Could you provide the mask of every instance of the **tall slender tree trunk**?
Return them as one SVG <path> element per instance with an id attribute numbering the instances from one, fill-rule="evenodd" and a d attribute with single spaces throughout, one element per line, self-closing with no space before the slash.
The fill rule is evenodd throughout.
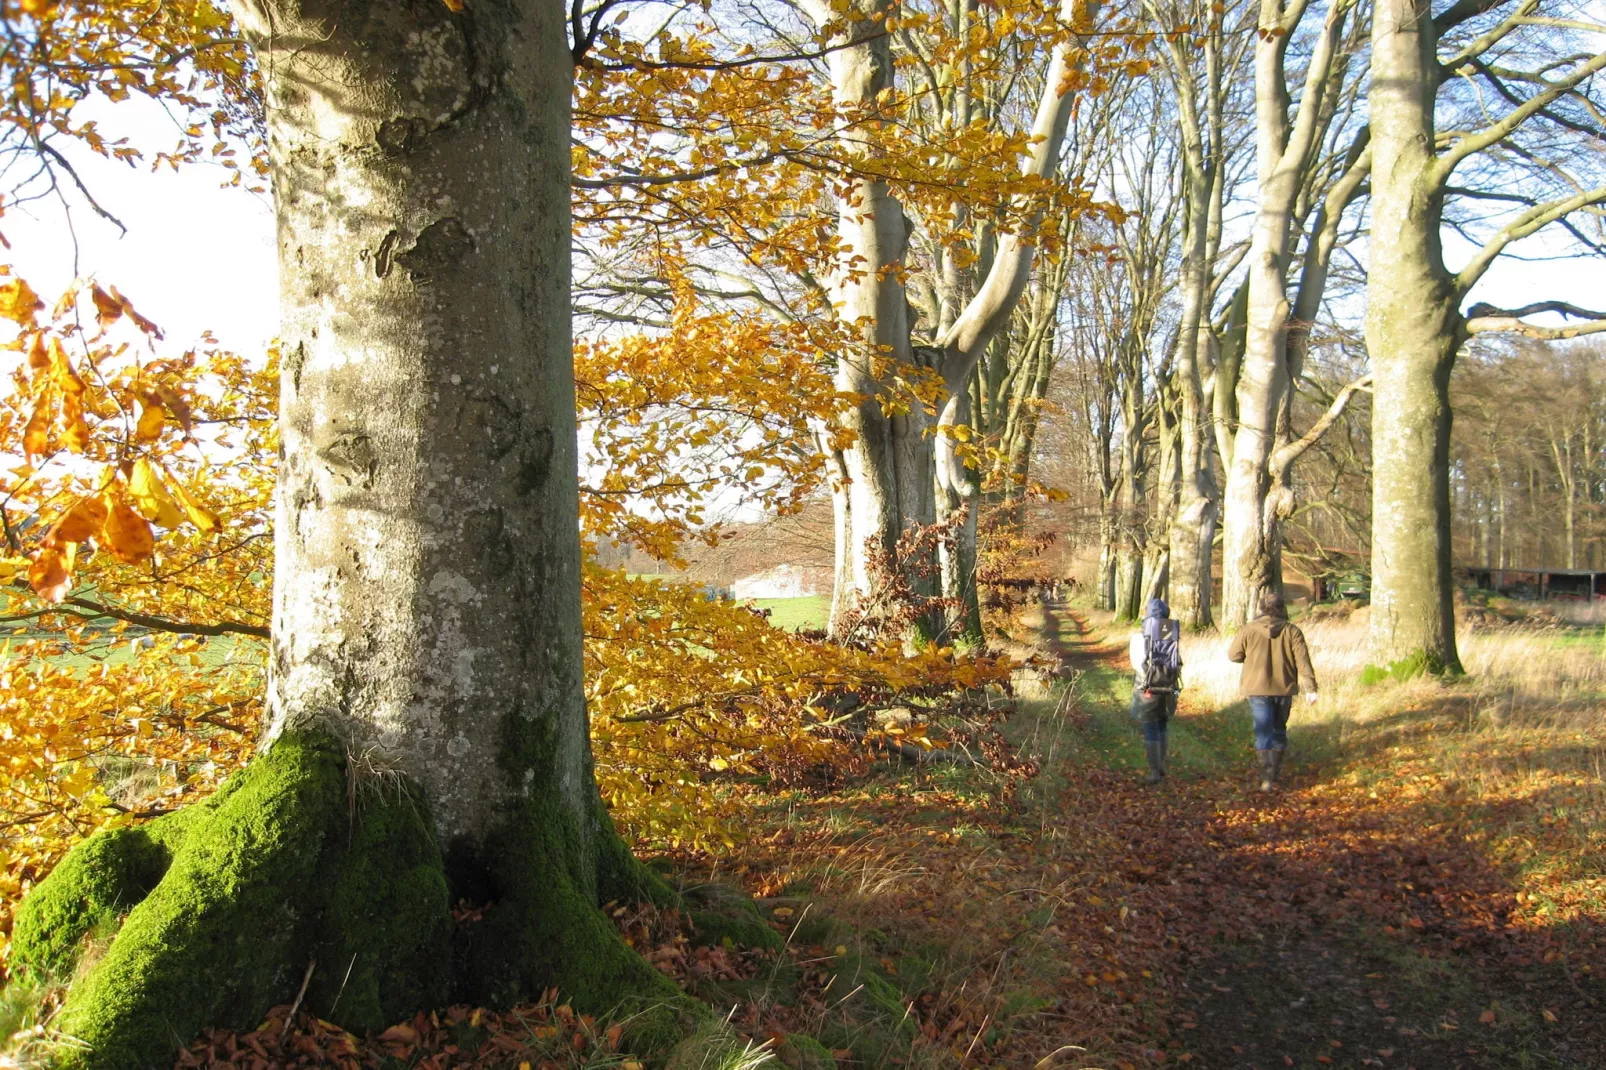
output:
<path id="1" fill-rule="evenodd" d="M 846 480 L 846 507 L 839 509 L 839 529 L 847 544 L 838 553 L 849 565 L 838 572 L 851 581 L 851 598 L 833 596 L 836 603 L 856 602 L 873 594 L 885 580 L 884 570 L 902 565 L 896 560 L 899 539 L 909 527 L 933 522 L 933 457 L 925 416 L 917 405 L 900 414 L 884 410 L 886 366 L 907 367 L 914 363 L 906 294 L 899 268 L 906 254 L 910 224 L 886 181 L 853 175 L 841 195 L 836 233 L 857 262 L 837 269 L 830 283 L 841 320 L 858 326 L 859 336 L 850 350 L 837 355 L 836 388 L 863 398 L 843 419 L 855 440 L 841 453 Z M 829 59 L 834 100 L 845 116 L 874 113 L 879 93 L 893 86 L 894 72 L 889 38 L 881 26 L 893 7 L 888 0 L 865 0 L 840 13 L 821 3 L 810 13 L 820 26 L 837 26 Z M 850 157 L 869 162 L 878 153 L 869 127 L 845 121 L 837 140 Z M 843 619 L 833 613 L 833 629 Z"/>
<path id="2" fill-rule="evenodd" d="M 1122 444 L 1122 495 L 1119 515 L 1114 609 L 1117 619 L 1131 620 L 1142 616 L 1144 561 L 1146 547 L 1144 517 L 1147 495 L 1146 481 L 1140 442 L 1127 438 Z"/>
<path id="3" fill-rule="evenodd" d="M 1451 565 L 1449 458 L 1451 415 L 1448 390 L 1454 356 L 1464 336 L 1458 296 L 1443 263 L 1440 243 L 1441 187 L 1435 176 L 1434 100 L 1438 82 L 1435 31 L 1428 0 L 1378 0 L 1374 11 L 1371 109 L 1374 155 L 1371 234 L 1365 333 L 1376 379 L 1373 418 L 1373 508 L 1371 657 L 1378 665 L 1419 665 L 1431 671 L 1460 671 L 1454 632 Z"/>
<path id="4" fill-rule="evenodd" d="M 1113 495 L 1107 495 L 1101 503 L 1099 522 L 1099 558 L 1097 567 L 1095 605 L 1098 609 L 1110 611 L 1116 610 L 1117 594 L 1120 528 L 1118 499 Z"/>
<path id="5" fill-rule="evenodd" d="M 506 1001 L 554 986 L 599 1013 L 625 1000 L 685 1008 L 675 988 L 623 944 L 597 906 L 602 898 L 639 897 L 651 884 L 614 834 L 593 782 L 582 685 L 575 417 L 570 350 L 568 185 L 570 70 L 561 9 L 535 0 L 476 6 L 470 18 L 431 0 L 389 3 L 256 0 L 235 6 L 264 71 L 280 255 L 284 358 L 269 730 L 261 756 L 208 801 L 143 826 L 100 833 L 71 853 L 18 910 L 11 966 L 68 978 L 87 931 L 125 917 L 105 953 L 75 982 L 55 1025 L 81 1041 L 62 1060 L 99 1070 L 133 1070 L 170 1063 L 174 1047 L 209 1025 L 248 1027 L 305 985 L 303 1007 L 356 1029 L 374 1028 L 447 1000 Z M 464 898 L 485 906 L 479 923 L 454 923 L 449 907 Z"/>
<path id="6" fill-rule="evenodd" d="M 1218 508 L 1206 441 L 1208 429 L 1198 357 L 1207 344 L 1208 327 L 1204 322 L 1208 281 L 1203 220 L 1191 218 L 1188 225 L 1187 246 L 1181 277 L 1182 306 L 1175 378 L 1179 395 L 1178 442 L 1180 475 L 1175 513 L 1169 528 L 1169 584 L 1173 613 L 1186 627 L 1205 628 L 1211 625 L 1212 557 Z"/>
<path id="7" fill-rule="evenodd" d="M 1288 342 L 1292 307 L 1287 290 L 1296 210 L 1311 153 L 1325 127 L 1323 99 L 1349 6 L 1333 0 L 1307 69 L 1302 96 L 1291 120 L 1286 65 L 1286 47 L 1305 10 L 1304 5 L 1262 0 L 1256 49 L 1256 147 L 1259 182 L 1258 204 L 1247 261 L 1247 330 L 1236 390 L 1237 416 L 1223 505 L 1223 625 L 1233 630 L 1254 617 L 1261 593 L 1279 589 L 1276 512 L 1267 505 L 1276 480 L 1269 467 L 1277 442 L 1277 426 L 1291 388 Z"/>
<path id="8" fill-rule="evenodd" d="M 836 229 L 847 258 L 832 280 L 834 303 L 843 322 L 862 325 L 860 344 L 838 359 L 838 389 L 867 398 L 846 419 L 857 440 L 847 451 L 854 592 L 861 599 L 881 582 L 871 563 L 875 551 L 895 568 L 898 539 L 909 527 L 938 520 L 939 491 L 943 509 L 973 514 L 957 526 L 959 540 L 948 566 L 940 569 L 953 597 L 967 607 L 974 606 L 974 479 L 958 477 L 952 455 L 953 434 L 976 363 L 1006 324 L 1028 281 L 1036 248 L 1030 236 L 1004 235 L 986 277 L 935 346 L 920 353 L 920 361 L 940 372 L 944 388 L 935 440 L 927 433 L 929 421 L 918 405 L 891 416 L 881 410 L 887 371 L 917 363 L 901 269 L 912 225 L 886 182 L 860 175 L 848 178 Z M 895 88 L 890 39 L 884 24 L 895 12 L 893 0 L 852 0 L 845 7 L 822 0 L 803 0 L 816 26 L 834 34 L 828 60 L 835 102 L 845 117 L 836 139 L 850 158 L 870 163 L 879 152 L 868 120 L 882 104 L 882 92 Z M 1071 110 L 1071 73 L 1086 62 L 1080 39 L 1054 48 L 1032 127 L 1034 139 L 1022 169 L 1045 179 L 1054 175 Z M 1067 23 L 1093 20 L 1099 0 L 1062 0 L 1061 15 Z M 962 630 L 976 630 L 975 617 L 968 612 Z M 929 562 L 913 562 L 913 573 L 924 574 Z M 1041 208 L 1032 217 L 1033 226 L 1043 217 Z"/>

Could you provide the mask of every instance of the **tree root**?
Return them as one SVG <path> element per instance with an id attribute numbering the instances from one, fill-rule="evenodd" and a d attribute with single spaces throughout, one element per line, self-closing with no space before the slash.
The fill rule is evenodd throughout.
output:
<path id="1" fill-rule="evenodd" d="M 600 897 L 681 905 L 680 895 L 628 852 L 608 823 L 599 837 L 594 869 L 571 870 L 563 827 L 532 802 L 485 845 L 480 889 L 488 892 L 476 920 L 453 921 L 454 885 L 423 802 L 401 781 L 377 778 L 353 790 L 341 745 L 329 736 L 288 734 L 206 801 L 139 827 L 104 831 L 76 847 L 18 908 L 11 969 L 23 979 L 76 978 L 52 1027 L 62 1040 L 55 1061 L 74 1070 L 141 1070 L 168 1062 L 178 1047 L 209 1026 L 250 1029 L 267 1009 L 299 995 L 305 1009 L 356 1033 L 383 1027 L 421 1010 L 459 1001 L 503 1007 L 553 987 L 584 1013 L 622 1017 L 632 1051 L 661 1056 L 718 1025 L 709 1007 L 689 997 L 626 944 L 599 908 Z M 775 937 L 750 905 L 734 938 Z M 99 961 L 79 963 L 87 944 L 110 939 Z"/>

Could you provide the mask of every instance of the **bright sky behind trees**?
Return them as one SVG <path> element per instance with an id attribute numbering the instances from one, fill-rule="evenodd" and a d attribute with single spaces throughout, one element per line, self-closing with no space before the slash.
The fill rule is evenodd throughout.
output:
<path id="1" fill-rule="evenodd" d="M 78 273 L 112 280 L 177 343 L 188 344 L 208 329 L 224 345 L 251 356 L 261 352 L 278 328 L 278 295 L 271 198 L 236 187 L 222 188 L 232 173 L 203 165 L 152 173 L 147 164 L 128 165 L 110 161 L 66 140 L 61 147 L 100 201 L 128 227 L 126 235 L 75 200 L 70 233 L 58 202 L 47 200 L 9 210 L 3 228 L 18 268 L 40 286 L 60 290 Z M 1606 267 L 1595 257 L 1573 256 L 1554 227 L 1517 246 L 1497 263 L 1475 291 L 1472 299 L 1512 307 L 1534 301 L 1558 299 L 1592 307 L 1606 280 Z M 142 146 L 161 146 L 171 139 L 171 121 L 155 103 L 140 97 L 115 105 L 92 101 L 83 112 Z M 1445 234 L 1447 257 L 1453 264 L 1468 255 L 1458 237 Z"/>

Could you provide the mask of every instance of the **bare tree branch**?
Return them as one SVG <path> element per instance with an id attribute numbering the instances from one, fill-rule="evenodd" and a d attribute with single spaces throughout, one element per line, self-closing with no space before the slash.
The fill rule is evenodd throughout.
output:
<path id="1" fill-rule="evenodd" d="M 1516 309 L 1501 309 L 1486 303 L 1478 303 L 1468 310 L 1465 328 L 1468 334 L 1493 333 L 1513 333 L 1540 340 L 1562 340 L 1606 331 L 1606 313 L 1584 309 L 1562 301 L 1544 301 L 1529 304 Z M 1591 322 L 1557 327 L 1547 327 L 1525 322 L 1523 317 L 1549 312 Z"/>

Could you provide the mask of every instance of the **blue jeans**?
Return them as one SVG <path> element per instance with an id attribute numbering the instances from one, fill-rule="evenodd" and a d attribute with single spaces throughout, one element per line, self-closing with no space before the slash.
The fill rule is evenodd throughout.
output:
<path id="1" fill-rule="evenodd" d="M 1281 750 L 1287 747 L 1287 724 L 1291 713 L 1293 696 L 1250 696 L 1248 700 L 1253 721 L 1256 750 Z"/>
<path id="2" fill-rule="evenodd" d="M 1156 743 L 1164 741 L 1167 737 L 1168 720 L 1163 720 L 1144 722 L 1143 727 L 1145 742 Z"/>

